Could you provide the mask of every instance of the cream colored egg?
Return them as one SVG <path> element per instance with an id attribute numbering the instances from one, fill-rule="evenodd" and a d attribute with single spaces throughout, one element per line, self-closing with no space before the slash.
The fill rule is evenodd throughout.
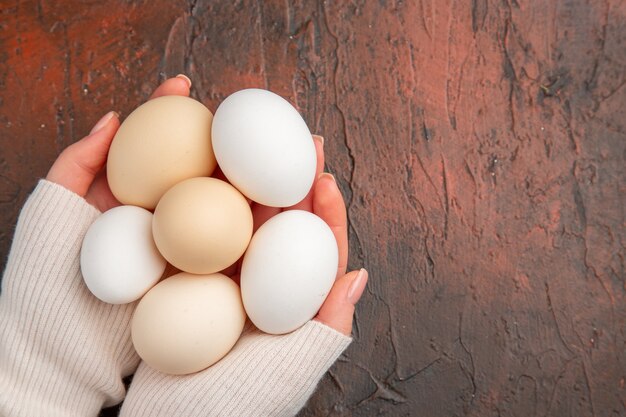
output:
<path id="1" fill-rule="evenodd" d="M 187 374 L 197 372 L 206 368 L 218 361 L 228 353 L 237 341 L 242 331 L 246 317 L 241 300 L 239 288 L 231 279 L 221 274 L 203 275 L 194 275 L 186 273 L 179 273 L 161 282 L 151 289 L 140 301 L 134 313 L 131 326 L 132 341 L 138 354 L 148 365 L 162 372 L 172 374 Z"/>
<path id="2" fill-rule="evenodd" d="M 244 196 L 228 183 L 214 178 L 201 177 L 186 180 L 176 185 L 166 192 L 155 209 L 153 220 L 153 236 L 158 249 L 171 264 L 183 271 L 199 274 L 208 274 L 220 271 L 235 263 L 245 251 L 252 236 L 253 221 L 250 207 Z"/>
<path id="3" fill-rule="evenodd" d="M 211 138 L 212 114 L 203 104 L 191 98 L 180 96 L 164 96 L 149 101 L 137 108 L 124 120 L 114 138 L 109 152 L 107 166 L 107 177 L 109 185 L 115 197 L 124 204 L 153 209 L 163 194 L 174 185 L 183 180 L 193 177 L 210 175 L 216 167 Z"/>

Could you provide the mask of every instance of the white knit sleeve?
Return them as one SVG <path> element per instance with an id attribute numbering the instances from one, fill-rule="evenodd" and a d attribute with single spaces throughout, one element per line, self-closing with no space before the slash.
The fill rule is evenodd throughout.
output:
<path id="1" fill-rule="evenodd" d="M 2 291 L 0 295 L 0 416 L 25 416 L 77 417 L 96 416 L 102 407 L 119 403 L 125 394 L 122 377 L 133 372 L 139 361 L 130 339 L 129 323 L 135 304 L 116 306 L 102 303 L 89 292 L 82 279 L 79 263 L 79 253 L 83 237 L 88 227 L 100 213 L 82 198 L 57 184 L 42 180 L 27 201 L 20 215 L 2 282 Z"/>
<path id="2" fill-rule="evenodd" d="M 310 321 L 293 333 L 279 336 L 264 334 L 248 323 L 246 330 L 231 352 L 220 361 L 202 372 L 185 376 L 165 375 L 151 368 L 142 362 L 135 375 L 119 417 L 141 417 L 180 416 L 188 417 L 211 416 L 239 416 L 254 417 L 293 416 L 302 408 L 324 374 L 351 342 L 350 338 L 316 321 Z"/>

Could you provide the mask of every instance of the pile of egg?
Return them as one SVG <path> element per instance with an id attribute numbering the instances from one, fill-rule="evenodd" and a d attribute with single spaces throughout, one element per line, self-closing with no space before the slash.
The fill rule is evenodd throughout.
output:
<path id="1" fill-rule="evenodd" d="M 131 322 L 132 340 L 138 354 L 150 366 L 165 373 L 188 374 L 207 368 L 227 354 L 240 337 L 247 316 L 261 331 L 281 335 L 295 330 L 313 317 L 324 301 L 334 281 L 338 262 L 338 249 L 333 233 L 324 221 L 310 212 L 299 210 L 286 210 L 270 218 L 253 235 L 253 217 L 249 201 L 272 207 L 289 207 L 301 201 L 312 187 L 316 169 L 316 150 L 311 134 L 300 114 L 288 101 L 266 90 L 248 89 L 233 93 L 221 103 L 214 116 L 202 103 L 188 97 L 166 96 L 151 100 L 137 108 L 124 120 L 114 138 L 108 155 L 107 177 L 112 193 L 123 205 L 107 211 L 97 218 L 85 235 L 81 252 L 81 269 L 87 287 L 99 300 L 114 304 L 129 303 L 140 299 Z M 240 286 L 220 272 L 236 263 L 242 256 Z M 161 280 L 168 262 L 181 272 Z M 229 182 L 210 177 L 218 165 Z"/>

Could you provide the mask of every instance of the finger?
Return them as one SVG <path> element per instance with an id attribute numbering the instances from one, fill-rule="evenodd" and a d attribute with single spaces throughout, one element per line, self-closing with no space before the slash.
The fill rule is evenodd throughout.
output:
<path id="1" fill-rule="evenodd" d="M 149 99 L 152 99 L 168 95 L 172 95 L 189 96 L 190 90 L 192 84 L 190 79 L 184 74 L 180 74 L 175 77 L 168 79 L 161 84 L 152 94 Z"/>
<path id="2" fill-rule="evenodd" d="M 106 173 L 106 168 L 99 171 L 96 176 L 85 196 L 85 199 L 92 205 L 96 207 L 103 212 L 115 207 L 120 206 L 121 204 L 112 193 L 108 184 Z"/>
<path id="3" fill-rule="evenodd" d="M 63 186 L 81 196 L 85 196 L 98 172 L 105 164 L 111 142 L 120 124 L 117 112 L 109 112 L 99 120 L 88 136 L 66 148 L 55 161 L 48 173 L 46 179 Z"/>
<path id="4" fill-rule="evenodd" d="M 252 205 L 253 225 L 253 233 L 255 233 L 261 225 L 262 225 L 268 220 L 275 215 L 281 212 L 281 208 L 265 206 L 257 203 Z"/>
<path id="5" fill-rule="evenodd" d="M 315 175 L 315 179 L 310 191 L 304 199 L 296 204 L 292 206 L 285 209 L 286 210 L 298 209 L 299 210 L 305 210 L 311 212 L 313 209 L 313 198 L 314 190 L 317 180 L 318 176 L 323 172 L 325 160 L 323 147 L 324 141 L 323 137 L 317 135 L 313 135 L 317 158 L 316 170 Z"/>
<path id="6" fill-rule="evenodd" d="M 364 269 L 345 274 L 335 282 L 329 294 L 315 319 L 346 335 L 351 335 L 353 317 L 355 305 L 361 297 L 367 283 L 368 277 L 368 272 Z"/>
<path id="7" fill-rule="evenodd" d="M 347 220 L 346 207 L 341 193 L 333 176 L 327 173 L 322 173 L 318 179 L 314 190 L 313 209 L 313 213 L 323 219 L 329 226 L 333 232 L 338 246 L 338 264 L 337 277 L 344 275 L 347 267 L 348 253 Z"/>

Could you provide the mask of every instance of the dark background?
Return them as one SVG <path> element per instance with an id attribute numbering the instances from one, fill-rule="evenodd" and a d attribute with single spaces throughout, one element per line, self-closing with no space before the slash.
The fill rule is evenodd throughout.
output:
<path id="1" fill-rule="evenodd" d="M 327 170 L 336 175 L 347 202 L 350 221 L 350 268 L 367 267 L 371 281 L 356 313 L 353 344 L 323 380 L 301 416 L 626 416 L 626 293 L 624 268 L 626 127 L 626 2 L 565 0 L 309 1 L 10 1 L 0 0 L 0 254 L 5 260 L 21 204 L 61 150 L 87 133 L 100 116 L 113 108 L 129 115 L 165 77 L 184 72 L 194 80 L 192 94 L 214 111 L 223 97 L 245 87 L 266 87 L 293 101 L 313 131 L 326 137 Z"/>

